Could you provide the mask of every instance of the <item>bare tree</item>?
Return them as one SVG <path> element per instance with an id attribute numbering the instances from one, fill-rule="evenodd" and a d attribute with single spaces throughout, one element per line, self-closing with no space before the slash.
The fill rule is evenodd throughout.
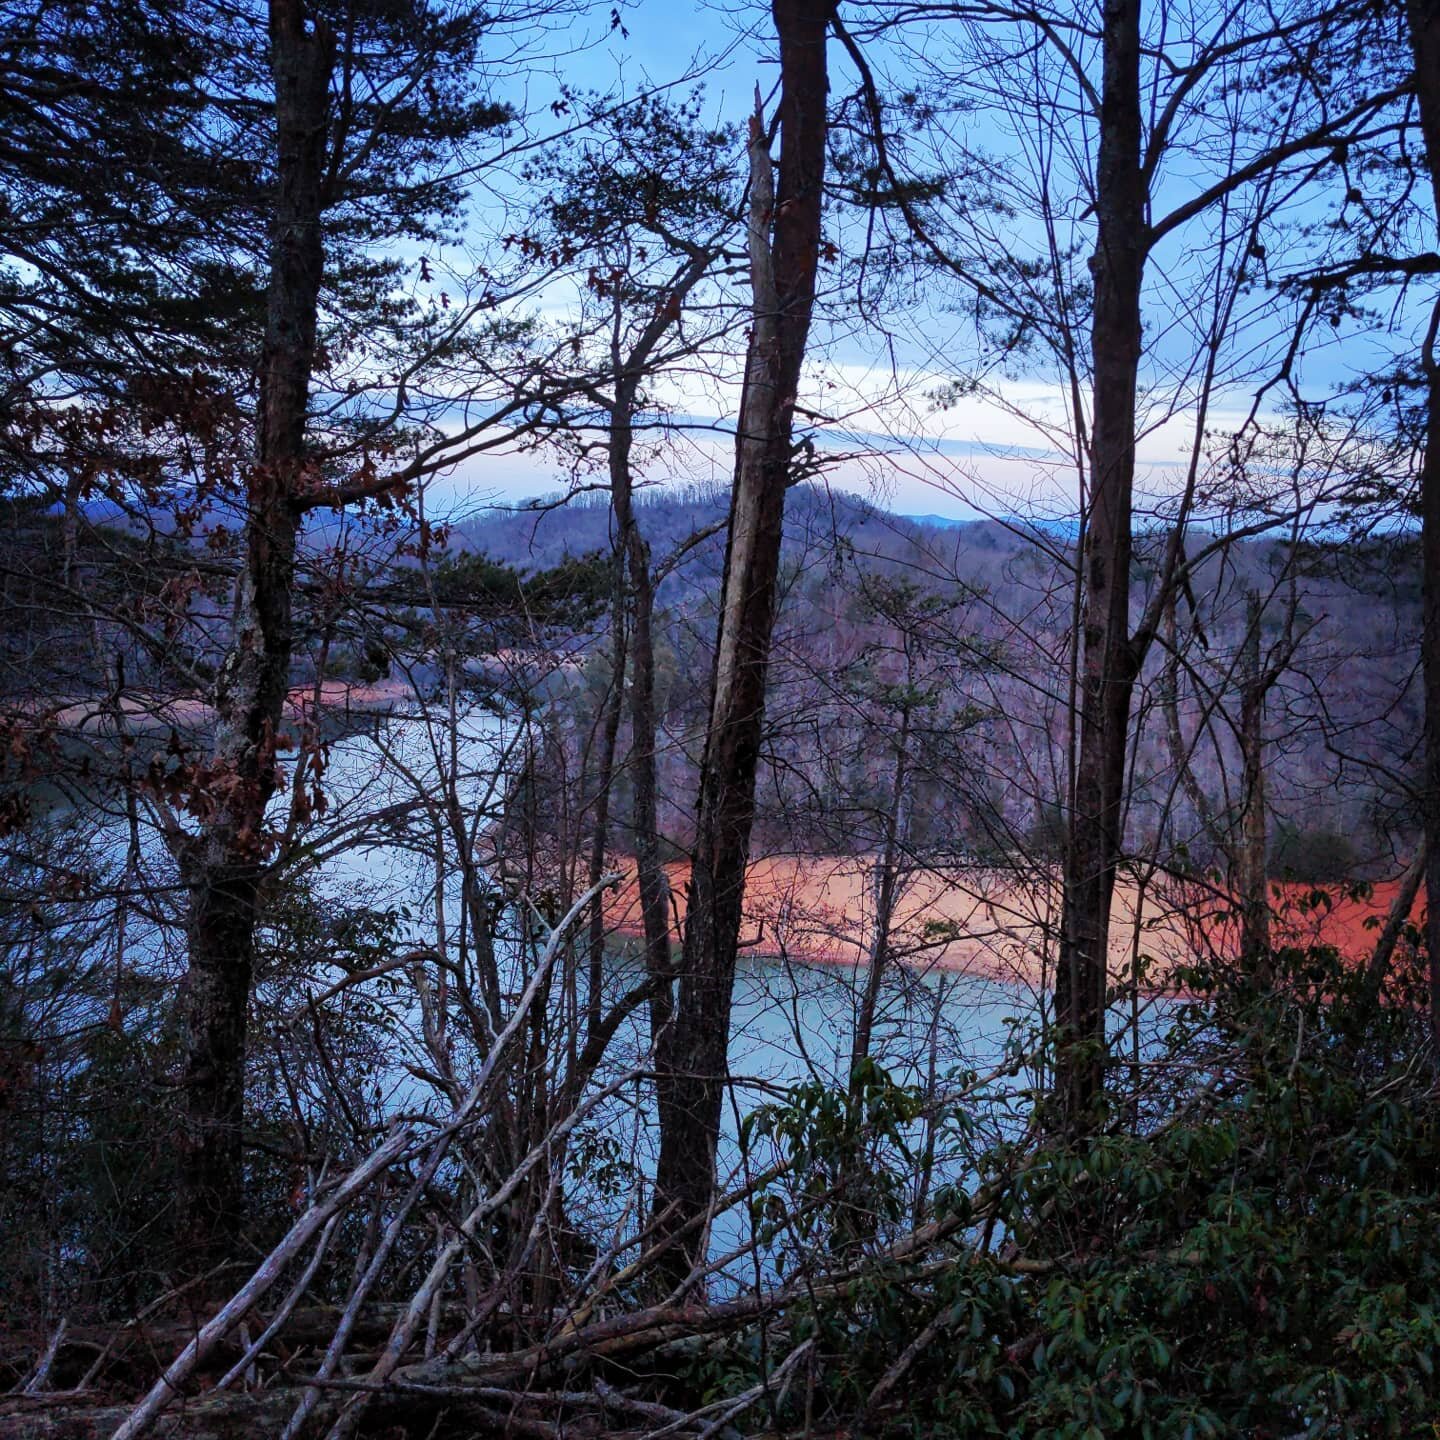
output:
<path id="1" fill-rule="evenodd" d="M 246 1033 L 264 845 L 265 811 L 276 786 L 276 750 L 290 677 L 293 640 L 291 613 L 296 545 L 302 511 L 294 499 L 305 490 L 306 428 L 324 255 L 321 230 L 322 190 L 335 37 L 324 23 L 308 28 L 301 0 L 275 0 L 271 7 L 270 33 L 275 94 L 278 175 L 256 461 L 251 482 L 245 565 L 236 594 L 233 643 L 216 688 L 217 725 L 211 767 L 223 779 L 215 812 L 184 857 L 183 878 L 191 892 L 190 961 L 183 1001 L 187 1163 L 183 1168 L 185 1225 L 196 1264 L 210 1265 L 226 1251 L 239 1224 L 242 1200 L 241 1149 Z"/>
<path id="2" fill-rule="evenodd" d="M 1353 29 L 1361 13 L 1349 7 L 1188 11 L 1177 34 L 1170 9 L 1129 0 L 1104 0 L 1096 27 L 1073 13 L 927 5 L 900 8 L 893 23 L 958 24 L 969 39 L 966 74 L 935 73 L 937 90 L 990 94 L 1034 169 L 1034 192 L 1023 195 L 1039 236 L 1033 257 L 1007 242 L 1014 162 L 955 139 L 966 171 L 995 206 L 959 203 L 946 215 L 943 181 L 924 186 L 903 174 L 881 91 L 858 38 L 846 38 L 860 76 L 882 202 L 936 266 L 954 276 L 973 294 L 985 350 L 973 363 L 977 374 L 1036 353 L 1055 365 L 1064 420 L 1041 416 L 1039 430 L 1076 470 L 1081 531 L 1074 555 L 1072 673 L 1063 797 L 1063 895 L 1056 980 L 1057 1120 L 1072 1132 L 1093 1124 L 1104 1097 L 1110 916 L 1124 834 L 1136 687 L 1171 598 L 1217 548 L 1214 539 L 1187 550 L 1185 537 L 1216 483 L 1205 475 L 1208 418 L 1229 386 L 1250 386 L 1252 416 L 1272 386 L 1295 382 L 1290 307 L 1278 307 L 1267 344 L 1244 351 L 1239 305 L 1283 206 L 1306 185 L 1324 186 L 1345 149 L 1394 132 L 1400 86 L 1362 70 L 1322 96 L 1305 80 L 1307 61 Z M 1137 436 L 1156 424 L 1156 409 L 1182 418 L 1193 437 L 1181 479 L 1156 516 L 1169 530 L 1141 605 L 1134 589 Z M 1170 285 L 1198 281 L 1180 322 L 1195 347 L 1167 359 L 1142 327 L 1142 303 L 1160 269 Z M 1198 278 L 1164 263 L 1164 246 L 1191 232 L 1204 233 L 1223 259 Z M 1250 126 L 1253 66 L 1283 81 L 1284 101 L 1268 126 Z M 1267 500 L 1252 505 L 1231 539 L 1285 522 Z M 1180 154 L 1200 162 L 1194 185 L 1171 186 L 1165 169 Z M 1067 166 L 1076 187 L 1072 204 L 1057 187 Z M 1034 94 L 1014 86 L 1017 72 L 1032 77 Z M 1072 273 L 1079 255 L 1088 255 L 1088 276 Z"/>
<path id="3" fill-rule="evenodd" d="M 751 118 L 749 243 L 754 309 L 737 431 L 735 476 L 707 734 L 700 772 L 698 812 L 676 1012 L 662 1044 L 661 1146 L 656 1178 L 656 1208 L 686 1222 L 703 1213 L 711 1198 L 725 1080 L 731 996 L 740 926 L 785 504 L 793 473 L 791 448 L 794 413 L 814 297 L 820 244 L 827 123 L 826 37 L 835 6 L 827 0 L 776 0 L 773 9 L 781 62 L 779 182 L 772 188 L 769 142 L 761 114 Z"/>
<path id="4" fill-rule="evenodd" d="M 1433 1040 L 1440 1054 L 1440 363 L 1435 352 L 1440 306 L 1435 307 L 1426 331 L 1421 357 L 1426 389 L 1424 452 L 1420 472 L 1421 562 L 1424 579 L 1421 651 L 1425 708 L 1422 796 L 1427 911 L 1426 934 L 1430 968 L 1430 1006 Z M 1440 7 L 1428 0 L 1409 0 L 1407 11 L 1414 68 L 1414 83 L 1436 216 L 1440 218 Z"/>

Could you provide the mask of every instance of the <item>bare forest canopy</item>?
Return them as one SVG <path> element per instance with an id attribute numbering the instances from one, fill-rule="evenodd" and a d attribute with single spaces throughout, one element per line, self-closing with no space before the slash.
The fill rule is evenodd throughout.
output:
<path id="1" fill-rule="evenodd" d="M 8 0 L 0 9 L 0 1440 L 888 1437 L 1170 1440 L 1428 1436 L 1440 1399 L 1440 0 L 775 1 L 748 9 L 538 0 Z"/>
<path id="2" fill-rule="evenodd" d="M 878 689 L 898 683 L 917 616 L 937 692 L 916 729 L 931 752 L 911 770 L 907 823 L 914 842 L 931 859 L 1004 861 L 1059 842 L 1054 777 L 1063 769 L 1063 724 L 1048 683 L 1068 632 L 1075 547 L 1053 529 L 1015 518 L 937 524 L 822 488 L 801 486 L 788 500 L 754 852 L 867 853 L 883 843 L 886 749 L 904 698 Z M 1282 539 L 1239 540 L 1195 569 L 1190 582 L 1188 623 L 1201 639 L 1194 661 L 1219 679 L 1239 663 L 1251 595 L 1265 596 L 1260 628 L 1268 643 L 1292 633 L 1297 640 L 1275 678 L 1267 718 L 1271 875 L 1276 879 L 1375 881 L 1397 874 L 1419 835 L 1419 817 L 1408 784 L 1419 726 L 1419 539 L 1404 531 L 1388 539 L 1298 546 Z M 662 788 L 670 802 L 662 835 L 683 852 L 691 835 L 694 757 L 689 738 L 702 730 L 725 545 L 717 531 L 656 588 Z M 1135 851 L 1168 847 L 1176 868 L 1212 869 L 1220 858 L 1204 817 L 1233 809 L 1240 761 L 1233 734 L 1189 746 L 1190 699 L 1185 701 L 1187 779 L 1199 795 L 1176 793 L 1175 748 L 1163 725 L 1140 740 L 1127 821 Z M 566 506 L 498 511 L 456 526 L 451 544 L 516 569 L 548 571 L 610 546 L 609 504 L 594 499 Z M 717 493 L 673 496 L 660 489 L 638 504 L 652 548 L 667 551 L 723 521 L 728 496 Z M 547 703 L 572 717 L 578 755 L 609 638 L 603 619 L 573 656 L 586 662 L 547 687 Z M 1132 566 L 1137 618 L 1146 604 L 1167 535 L 1142 536 Z M 1149 702 L 1158 705 L 1172 679 L 1156 656 L 1144 676 Z M 624 797 L 614 819 L 624 840 Z"/>

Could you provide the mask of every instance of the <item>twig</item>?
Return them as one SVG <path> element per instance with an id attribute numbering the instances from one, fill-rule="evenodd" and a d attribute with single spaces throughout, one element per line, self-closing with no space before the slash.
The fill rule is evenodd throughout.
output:
<path id="1" fill-rule="evenodd" d="M 327 1222 L 309 1263 L 269 1324 L 231 1369 L 215 1386 L 215 1390 L 224 1390 L 242 1374 L 287 1321 L 295 1306 L 308 1288 L 325 1254 L 339 1220 L 338 1213 Z"/>
<path id="2" fill-rule="evenodd" d="M 399 1130 L 365 1160 L 325 1199 L 317 1201 L 284 1237 L 236 1295 L 196 1335 L 116 1431 L 110 1440 L 137 1440 L 149 1430 L 163 1408 L 179 1393 L 181 1387 L 208 1353 L 267 1292 L 294 1257 L 327 1222 L 347 1206 L 371 1181 L 400 1157 L 411 1143 L 411 1132 L 407 1126 Z"/>
<path id="3" fill-rule="evenodd" d="M 65 1335 L 68 1325 L 68 1319 L 62 1317 L 48 1343 L 31 1376 L 19 1392 L 27 1397 L 40 1393 L 43 1389 Z"/>

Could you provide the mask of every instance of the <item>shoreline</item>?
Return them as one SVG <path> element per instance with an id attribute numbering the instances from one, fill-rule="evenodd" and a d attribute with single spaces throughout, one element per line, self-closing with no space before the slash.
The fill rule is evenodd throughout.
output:
<path id="1" fill-rule="evenodd" d="M 38 728 L 51 727 L 68 739 L 114 738 L 123 734 L 162 738 L 171 731 L 206 732 L 214 727 L 214 707 L 202 697 L 164 698 L 131 692 L 117 699 L 59 700 L 48 706 L 32 700 L 23 707 Z M 304 725 L 328 716 L 385 714 L 415 694 L 410 684 L 401 681 L 359 682 L 328 680 L 292 688 L 285 699 L 284 718 L 287 723 Z M 281 735 L 280 749 L 293 749 L 298 742 L 294 734 Z"/>
<path id="2" fill-rule="evenodd" d="M 918 973 L 938 970 L 1038 992 L 1051 989 L 1059 926 L 1059 874 L 1022 876 L 978 866 L 910 870 L 893 916 L 887 961 Z M 816 966 L 866 969 L 873 941 L 873 855 L 789 855 L 757 858 L 748 866 L 740 952 Z M 1116 886 L 1109 953 L 1110 983 L 1132 986 L 1138 964 L 1142 994 L 1182 998 L 1188 991 L 1174 978 L 1177 970 L 1203 956 L 1234 961 L 1240 952 L 1232 904 L 1210 887 L 1171 881 L 1140 888 L 1123 876 Z M 1334 947 L 1349 963 L 1364 963 L 1399 888 L 1399 880 L 1374 884 L 1363 897 L 1343 887 L 1272 881 L 1272 929 L 1277 945 Z M 643 937 L 634 859 L 625 855 L 615 865 L 626 878 L 604 905 L 607 928 L 626 939 Z M 682 861 L 664 866 L 671 891 L 672 940 L 683 922 L 689 865 Z"/>

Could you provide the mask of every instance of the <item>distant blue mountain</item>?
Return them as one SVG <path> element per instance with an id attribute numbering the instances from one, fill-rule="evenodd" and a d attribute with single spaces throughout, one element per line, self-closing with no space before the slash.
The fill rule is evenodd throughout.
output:
<path id="1" fill-rule="evenodd" d="M 936 528 L 952 529 L 966 527 L 981 522 L 972 518 L 965 519 L 945 516 L 933 514 L 901 514 L 898 518 L 909 520 Z"/>
<path id="2" fill-rule="evenodd" d="M 1038 532 L 1062 538 L 1075 539 L 1079 532 L 1079 522 L 1071 518 L 1024 517 L 1009 515 L 963 518 L 932 514 L 905 514 L 897 517 L 932 527 L 955 530 L 992 524 L 1021 532 Z"/>

